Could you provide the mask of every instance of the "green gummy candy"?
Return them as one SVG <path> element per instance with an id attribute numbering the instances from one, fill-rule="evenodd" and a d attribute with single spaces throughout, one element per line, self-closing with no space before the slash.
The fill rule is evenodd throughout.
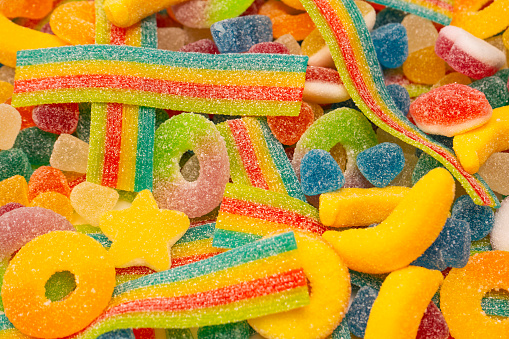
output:
<path id="1" fill-rule="evenodd" d="M 0 181 L 2 181 L 16 175 L 20 175 L 26 178 L 27 183 L 28 182 L 33 171 L 31 165 L 27 156 L 24 151 L 18 148 L 13 148 L 13 149 L 2 151 L 0 151 Z"/>
<path id="2" fill-rule="evenodd" d="M 43 131 L 36 127 L 30 127 L 20 131 L 14 145 L 14 148 L 19 148 L 27 155 L 28 159 L 32 165 L 49 165 L 49 163 L 53 147 L 59 135 Z"/>

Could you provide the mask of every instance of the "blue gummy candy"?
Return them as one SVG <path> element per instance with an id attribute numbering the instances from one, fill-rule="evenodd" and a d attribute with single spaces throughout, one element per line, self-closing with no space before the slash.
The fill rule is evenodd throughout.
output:
<path id="1" fill-rule="evenodd" d="M 350 331 L 348 325 L 348 324 L 345 316 L 342 321 L 338 327 L 334 330 L 330 337 L 332 339 L 351 339 Z"/>
<path id="2" fill-rule="evenodd" d="M 406 15 L 408 14 L 404 12 L 393 8 L 387 7 L 382 10 L 376 15 L 376 19 L 374 27 L 374 29 L 381 27 L 390 23 L 401 23 Z"/>
<path id="3" fill-rule="evenodd" d="M 490 233 L 494 225 L 494 211 L 488 206 L 482 206 L 475 204 L 469 195 L 463 195 L 456 200 L 452 208 L 451 215 L 452 218 L 463 220 L 467 222 L 471 231 L 472 241 L 480 240 Z"/>
<path id="4" fill-rule="evenodd" d="M 250 335 L 250 327 L 246 321 L 241 321 L 241 322 L 225 324 L 223 325 L 207 326 L 199 328 L 197 334 L 197 339 L 248 339 Z"/>
<path id="5" fill-rule="evenodd" d="M 370 183 L 377 187 L 385 187 L 404 169 L 405 160 L 402 149 L 398 144 L 386 142 L 367 149 L 358 154 L 357 159 L 357 165 L 360 171 Z"/>
<path id="6" fill-rule="evenodd" d="M 467 264 L 470 253 L 471 233 L 467 222 L 458 219 L 448 218 L 439 236 L 429 248 L 417 259 L 411 264 L 413 265 L 441 271 L 449 267 L 462 268 Z"/>
<path id="7" fill-rule="evenodd" d="M 264 42 L 271 42 L 273 38 L 272 23 L 269 17 L 262 15 L 248 15 L 220 21 L 213 24 L 210 29 L 215 43 L 221 53 L 240 53 L 248 51 L 253 45 Z"/>
<path id="8" fill-rule="evenodd" d="M 131 329 L 120 329 L 122 330 L 117 330 L 105 333 L 98 337 L 97 339 L 135 339 L 135 335 Z"/>
<path id="9" fill-rule="evenodd" d="M 378 295 L 378 291 L 377 290 L 367 286 L 363 286 L 358 291 L 349 308 L 347 315 L 346 314 L 347 323 L 351 333 L 358 337 L 362 338 L 364 337 L 367 324 L 371 309 Z"/>
<path id="10" fill-rule="evenodd" d="M 391 84 L 386 87 L 390 95 L 394 101 L 399 110 L 406 116 L 408 113 L 410 106 L 411 102 L 410 97 L 408 92 L 403 86 L 396 84 Z"/>
<path id="11" fill-rule="evenodd" d="M 397 68 L 401 66 L 408 57 L 408 39 L 405 27 L 398 23 L 390 23 L 379 28 L 371 32 L 371 34 L 377 57 L 381 65 L 386 68 Z"/>
<path id="12" fill-rule="evenodd" d="M 302 160 L 300 170 L 301 181 L 302 189 L 305 195 L 316 195 L 337 190 L 343 186 L 345 182 L 344 176 L 339 166 L 332 156 L 326 151 L 318 149 L 313 149 L 305 154 Z"/>

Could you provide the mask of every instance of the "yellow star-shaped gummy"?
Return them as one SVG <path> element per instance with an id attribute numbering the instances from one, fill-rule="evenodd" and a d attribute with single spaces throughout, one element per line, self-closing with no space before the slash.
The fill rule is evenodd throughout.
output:
<path id="1" fill-rule="evenodd" d="M 144 190 L 138 194 L 130 207 L 124 210 L 107 212 L 102 215 L 100 227 L 106 236 L 113 242 L 109 252 L 114 259 L 115 267 L 146 266 L 158 271 L 168 270 L 171 266 L 171 248 L 183 235 L 189 227 L 190 223 L 189 219 L 184 213 L 170 210 L 160 210 L 150 190 Z"/>

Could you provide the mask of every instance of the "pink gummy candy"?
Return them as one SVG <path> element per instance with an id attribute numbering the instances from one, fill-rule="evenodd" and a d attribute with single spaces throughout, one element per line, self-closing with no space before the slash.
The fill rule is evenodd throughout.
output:
<path id="1" fill-rule="evenodd" d="M 504 53 L 487 42 L 474 36 L 461 28 L 453 26 L 447 26 L 442 29 L 439 34 L 435 44 L 435 51 L 437 55 L 445 61 L 455 70 L 474 79 L 481 79 L 495 74 L 506 62 Z"/>
<path id="2" fill-rule="evenodd" d="M 248 53 L 256 53 L 277 54 L 290 54 L 290 52 L 286 46 L 280 43 L 276 42 L 264 42 L 253 45 L 248 51 Z"/>
<path id="3" fill-rule="evenodd" d="M 38 128 L 47 132 L 59 134 L 72 134 L 77 129 L 79 118 L 79 105 L 75 103 L 68 103 L 64 104 L 49 104 L 37 106 L 33 109 L 32 116 L 34 122 Z"/>
<path id="4" fill-rule="evenodd" d="M 215 54 L 220 54 L 220 52 L 216 45 L 212 40 L 208 39 L 202 39 L 186 45 L 180 48 L 178 52 L 194 52 L 198 53 Z"/>
<path id="5" fill-rule="evenodd" d="M 449 329 L 444 317 L 441 312 L 436 305 L 431 301 L 424 314 L 419 327 L 416 339 L 447 339 L 449 336 Z"/>
<path id="6" fill-rule="evenodd" d="M 350 97 L 337 71 L 329 68 L 314 66 L 307 66 L 305 85 L 303 95 L 303 100 L 320 104 L 329 104 L 344 101 L 350 98 Z"/>
<path id="7" fill-rule="evenodd" d="M 37 237 L 52 231 L 62 230 L 75 231 L 71 223 L 64 217 L 48 209 L 37 207 L 25 207 L 18 208 L 4 214 L 0 218 L 0 260 L 9 257 L 27 243 Z"/>
<path id="8" fill-rule="evenodd" d="M 488 121 L 492 114 L 492 110 L 491 106 L 483 93 L 477 90 L 465 85 L 454 83 L 436 88 L 420 96 L 410 105 L 409 114 L 417 126 L 426 133 L 443 135 L 450 137 L 467 131 L 477 127 Z"/>

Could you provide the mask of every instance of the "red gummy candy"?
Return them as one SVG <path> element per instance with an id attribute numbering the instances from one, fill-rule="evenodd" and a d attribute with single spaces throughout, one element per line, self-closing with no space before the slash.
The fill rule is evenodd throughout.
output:
<path id="1" fill-rule="evenodd" d="M 67 197 L 71 196 L 70 195 L 70 189 L 66 178 L 62 172 L 58 169 L 48 166 L 42 166 L 35 170 L 30 179 L 28 185 L 28 198 L 30 201 L 37 197 L 41 193 L 50 191 L 60 193 Z"/>
<path id="2" fill-rule="evenodd" d="M 303 102 L 299 115 L 295 117 L 281 116 L 271 116 L 267 117 L 267 121 L 270 128 L 275 137 L 284 145 L 292 145 L 296 143 L 304 133 L 314 122 L 314 115 L 310 106 Z"/>
<path id="3" fill-rule="evenodd" d="M 286 46 L 280 43 L 276 42 L 264 42 L 253 45 L 250 49 L 249 49 L 247 53 L 256 53 L 277 54 L 290 54 L 290 52 Z"/>
<path id="4" fill-rule="evenodd" d="M 470 130 L 482 125 L 491 117 L 492 109 L 488 101 L 483 93 L 477 90 L 465 85 L 455 83 L 442 86 L 432 90 L 418 97 L 410 106 L 409 114 L 421 130 L 427 133 L 434 134 L 438 134 L 450 137 Z"/>
<path id="5" fill-rule="evenodd" d="M 47 132 L 59 134 L 72 134 L 77 129 L 79 118 L 79 105 L 76 103 L 67 103 L 63 104 L 47 104 L 34 107 L 32 114 L 33 120 L 37 127 Z"/>
<path id="6" fill-rule="evenodd" d="M 186 45 L 180 48 L 178 52 L 194 52 L 198 53 L 215 54 L 220 54 L 220 52 L 217 47 L 215 43 L 212 40 L 208 39 L 202 39 Z"/>
<path id="7" fill-rule="evenodd" d="M 449 329 L 444 317 L 441 312 L 436 305 L 431 301 L 424 314 L 419 327 L 416 339 L 447 339 L 449 336 Z"/>

